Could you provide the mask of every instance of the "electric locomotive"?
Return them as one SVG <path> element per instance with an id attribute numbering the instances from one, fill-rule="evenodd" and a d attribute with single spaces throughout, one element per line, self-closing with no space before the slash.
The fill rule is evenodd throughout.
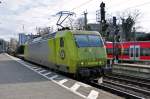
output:
<path id="1" fill-rule="evenodd" d="M 75 75 L 75 76 L 80 77 L 91 77 L 100 76 L 103 74 L 107 59 L 106 49 L 104 45 L 104 43 L 101 36 L 99 32 L 93 31 L 73 30 L 63 30 L 65 31 L 60 31 L 53 33 L 45 35 L 41 37 L 36 38 L 29 42 L 25 45 L 24 55 L 26 60 L 46 66 L 52 69 L 56 69 L 56 70 Z"/>

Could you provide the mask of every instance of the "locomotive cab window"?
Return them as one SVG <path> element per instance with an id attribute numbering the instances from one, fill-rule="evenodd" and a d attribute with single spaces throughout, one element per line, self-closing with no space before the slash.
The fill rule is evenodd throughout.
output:
<path id="1" fill-rule="evenodd" d="M 60 47 L 64 47 L 64 40 L 61 36 L 60 41 Z"/>
<path id="2" fill-rule="evenodd" d="M 78 47 L 103 47 L 103 43 L 101 38 L 97 35 L 89 35 L 82 34 L 78 35 L 74 35 L 75 39 L 75 41 Z"/>

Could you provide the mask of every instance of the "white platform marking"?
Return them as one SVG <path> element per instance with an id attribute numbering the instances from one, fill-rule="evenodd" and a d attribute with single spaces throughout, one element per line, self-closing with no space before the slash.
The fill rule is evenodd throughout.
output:
<path id="1" fill-rule="evenodd" d="M 42 68 L 36 68 L 38 69 L 33 69 L 36 71 L 40 70 Z"/>
<path id="2" fill-rule="evenodd" d="M 85 84 L 81 82 L 75 82 L 81 86 L 86 87 L 92 87 L 89 85 Z"/>
<path id="3" fill-rule="evenodd" d="M 55 75 L 51 77 L 49 77 L 52 81 L 53 79 L 58 77 L 58 75 Z"/>
<path id="4" fill-rule="evenodd" d="M 55 83 L 68 90 L 69 91 L 70 91 L 75 94 L 85 99 L 96 99 L 98 96 L 98 92 L 94 90 L 92 90 L 88 96 L 88 97 L 84 95 L 83 95 L 80 93 L 76 91 L 80 86 L 86 86 L 86 87 L 90 86 L 83 83 L 78 82 L 76 83 L 70 88 L 67 87 L 61 83 L 54 80 L 53 79 L 59 76 L 57 75 L 52 76 L 54 77 L 49 77 L 45 75 L 51 74 L 51 72 L 45 73 L 47 74 L 42 74 L 37 71 L 37 69 L 33 69 L 32 66 L 28 65 L 23 61 L 20 59 L 14 57 L 7 54 L 4 54 L 8 56 L 19 63 L 32 70 L 42 76 L 50 80 Z M 38 68 L 38 70 L 40 69 L 42 68 Z"/>
<path id="5" fill-rule="evenodd" d="M 31 68 L 36 69 L 40 67 L 32 67 L 31 65 Z"/>
<path id="6" fill-rule="evenodd" d="M 72 91 L 76 91 L 80 86 L 79 84 L 75 83 L 71 88 Z"/>
<path id="7" fill-rule="evenodd" d="M 60 84 L 62 84 L 68 81 L 68 79 L 62 79 L 64 80 L 60 80 L 59 83 Z"/>
<path id="8" fill-rule="evenodd" d="M 51 72 L 47 72 L 49 73 L 42 74 L 45 76 L 51 74 Z"/>
<path id="9" fill-rule="evenodd" d="M 94 90 L 92 90 L 88 96 L 87 99 L 97 99 L 99 92 L 98 92 Z"/>
<path id="10" fill-rule="evenodd" d="M 39 73 L 45 72 L 47 70 L 41 70 L 43 71 L 39 71 Z"/>

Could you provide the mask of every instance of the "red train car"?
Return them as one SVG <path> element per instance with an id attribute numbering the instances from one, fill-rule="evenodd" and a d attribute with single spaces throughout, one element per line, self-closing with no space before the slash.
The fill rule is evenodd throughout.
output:
<path id="1" fill-rule="evenodd" d="M 132 62 L 134 61 L 139 62 L 137 61 L 150 62 L 150 41 L 135 41 L 137 42 L 132 41 L 130 42 L 123 42 L 115 43 L 114 46 L 112 42 L 106 42 L 107 54 L 108 59 L 113 59 L 113 45 L 114 47 L 114 55 L 115 53 L 114 57 L 116 57 L 116 55 L 119 60 L 128 61 L 132 61 Z"/>

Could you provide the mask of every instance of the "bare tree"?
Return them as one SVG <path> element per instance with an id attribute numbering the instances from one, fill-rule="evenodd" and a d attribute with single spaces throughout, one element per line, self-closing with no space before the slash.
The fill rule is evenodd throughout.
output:
<path id="1" fill-rule="evenodd" d="M 85 18 L 81 17 L 79 18 L 75 21 L 74 26 L 76 29 L 83 30 L 84 26 L 84 19 Z"/>
<path id="2" fill-rule="evenodd" d="M 135 25 L 140 14 L 141 13 L 137 10 L 133 10 L 135 11 L 130 12 L 132 11 L 128 12 L 128 11 L 122 13 L 122 17 L 121 15 L 120 18 L 122 22 L 122 31 L 124 35 L 125 40 L 128 41 L 132 40 L 132 39 L 134 35 L 132 31 L 134 26 L 135 26 Z"/>
<path id="3" fill-rule="evenodd" d="M 53 32 L 53 28 L 51 27 L 46 27 L 42 28 L 41 27 L 37 28 L 37 34 L 42 35 L 47 34 Z"/>

